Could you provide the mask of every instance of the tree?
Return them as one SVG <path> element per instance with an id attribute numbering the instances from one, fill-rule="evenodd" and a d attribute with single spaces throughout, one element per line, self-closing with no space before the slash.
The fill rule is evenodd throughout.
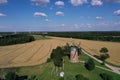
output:
<path id="1" fill-rule="evenodd" d="M 54 65 L 58 67 L 62 67 L 63 65 L 63 59 L 62 58 L 60 59 L 53 59 L 54 63 Z"/>
<path id="2" fill-rule="evenodd" d="M 94 69 L 95 68 L 95 64 L 93 60 L 94 59 L 89 58 L 88 61 L 85 62 L 85 68 L 90 71 Z"/>
<path id="3" fill-rule="evenodd" d="M 103 47 L 102 49 L 101 47 L 100 54 L 101 52 L 100 56 L 100 60 L 104 61 L 103 62 L 104 65 L 105 60 L 110 57 L 108 53 L 108 49 L 105 47 Z"/>
<path id="4" fill-rule="evenodd" d="M 113 80 L 113 77 L 110 75 L 105 73 L 101 73 L 100 76 L 102 79 L 103 80 Z"/>
<path id="5" fill-rule="evenodd" d="M 104 47 L 100 49 L 100 53 L 107 53 L 108 51 L 109 50 L 105 47 Z"/>
<path id="6" fill-rule="evenodd" d="M 63 52 L 62 48 L 58 46 L 57 48 L 52 51 L 51 58 L 53 61 L 55 66 L 60 67 L 64 66 L 63 65 L 63 59 L 62 59 L 64 55 Z"/>

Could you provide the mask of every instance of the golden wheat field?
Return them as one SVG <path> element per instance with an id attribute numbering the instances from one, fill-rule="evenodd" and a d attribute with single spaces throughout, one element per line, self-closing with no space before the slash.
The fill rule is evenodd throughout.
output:
<path id="1" fill-rule="evenodd" d="M 63 46 L 67 43 L 72 44 L 76 44 L 76 45 L 80 44 L 80 46 L 84 48 L 86 50 L 92 54 L 97 54 L 97 55 L 101 54 L 99 52 L 100 48 L 105 47 L 107 47 L 109 51 L 110 58 L 108 59 L 107 60 L 107 61 L 117 65 L 120 65 L 120 43 L 107 42 L 97 41 L 84 40 L 80 39 L 63 38 L 55 37 L 50 37 L 53 39 L 43 40 L 39 40 L 28 43 L 15 45 L 9 46 L 1 46 L 0 49 L 0 68 L 14 67 L 23 66 L 28 66 L 40 64 L 44 63 L 50 55 L 51 51 L 58 46 Z"/>

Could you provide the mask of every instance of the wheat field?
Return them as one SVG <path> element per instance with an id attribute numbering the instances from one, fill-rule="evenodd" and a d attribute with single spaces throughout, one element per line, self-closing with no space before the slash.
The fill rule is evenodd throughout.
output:
<path id="1" fill-rule="evenodd" d="M 53 39 L 43 40 L 39 40 L 28 43 L 22 44 L 13 45 L 9 46 L 0 46 L 0 68 L 14 67 L 23 66 L 29 66 L 45 63 L 47 59 L 47 57 L 48 59 L 52 50 L 53 49 L 54 49 L 58 46 L 63 46 L 67 44 L 65 43 L 74 44 L 79 45 L 86 50 L 91 54 L 94 55 L 94 54 L 98 55 L 100 54 L 99 52 L 100 48 L 105 47 L 107 47 L 109 51 L 110 58 L 106 60 L 109 62 L 120 66 L 120 43 L 109 42 L 95 41 L 87 40 L 77 39 L 67 38 L 51 37 Z"/>

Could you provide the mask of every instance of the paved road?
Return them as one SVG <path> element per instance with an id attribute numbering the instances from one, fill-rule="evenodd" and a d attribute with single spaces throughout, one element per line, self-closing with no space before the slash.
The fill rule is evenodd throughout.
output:
<path id="1" fill-rule="evenodd" d="M 110 65 L 106 63 L 105 62 L 105 66 L 109 68 L 110 69 L 112 69 L 108 71 L 110 71 L 120 75 L 120 68 Z M 90 57 L 100 63 L 102 63 L 102 61 L 96 58 L 90 54 L 88 53 L 90 52 L 88 52 L 83 49 L 82 48 L 82 52 Z M 103 67 L 97 66 L 95 66 L 100 68 L 103 69 Z M 105 68 L 104 67 L 104 69 L 105 69 Z M 107 70 L 108 70 L 108 69 L 107 68 Z"/>

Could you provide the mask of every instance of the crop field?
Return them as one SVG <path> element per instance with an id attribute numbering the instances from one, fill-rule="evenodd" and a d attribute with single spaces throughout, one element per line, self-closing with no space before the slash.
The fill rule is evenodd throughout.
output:
<path id="1" fill-rule="evenodd" d="M 34 41 L 29 43 L 13 45 L 9 46 L 0 46 L 0 68 L 14 67 L 21 66 L 29 66 L 34 65 L 41 64 L 45 62 L 46 62 L 47 58 L 49 58 L 51 51 L 58 46 L 63 46 L 67 43 L 72 44 L 76 44 L 76 45 L 80 44 L 81 48 L 82 47 L 89 52 L 89 53 L 98 55 L 100 54 L 99 52 L 100 48 L 105 47 L 107 47 L 109 51 L 110 57 L 111 58 L 107 59 L 108 62 L 118 65 L 120 65 L 120 53 L 119 55 L 120 49 L 120 43 L 108 42 L 94 41 L 78 39 L 65 38 L 51 37 L 53 39 L 40 40 Z"/>

